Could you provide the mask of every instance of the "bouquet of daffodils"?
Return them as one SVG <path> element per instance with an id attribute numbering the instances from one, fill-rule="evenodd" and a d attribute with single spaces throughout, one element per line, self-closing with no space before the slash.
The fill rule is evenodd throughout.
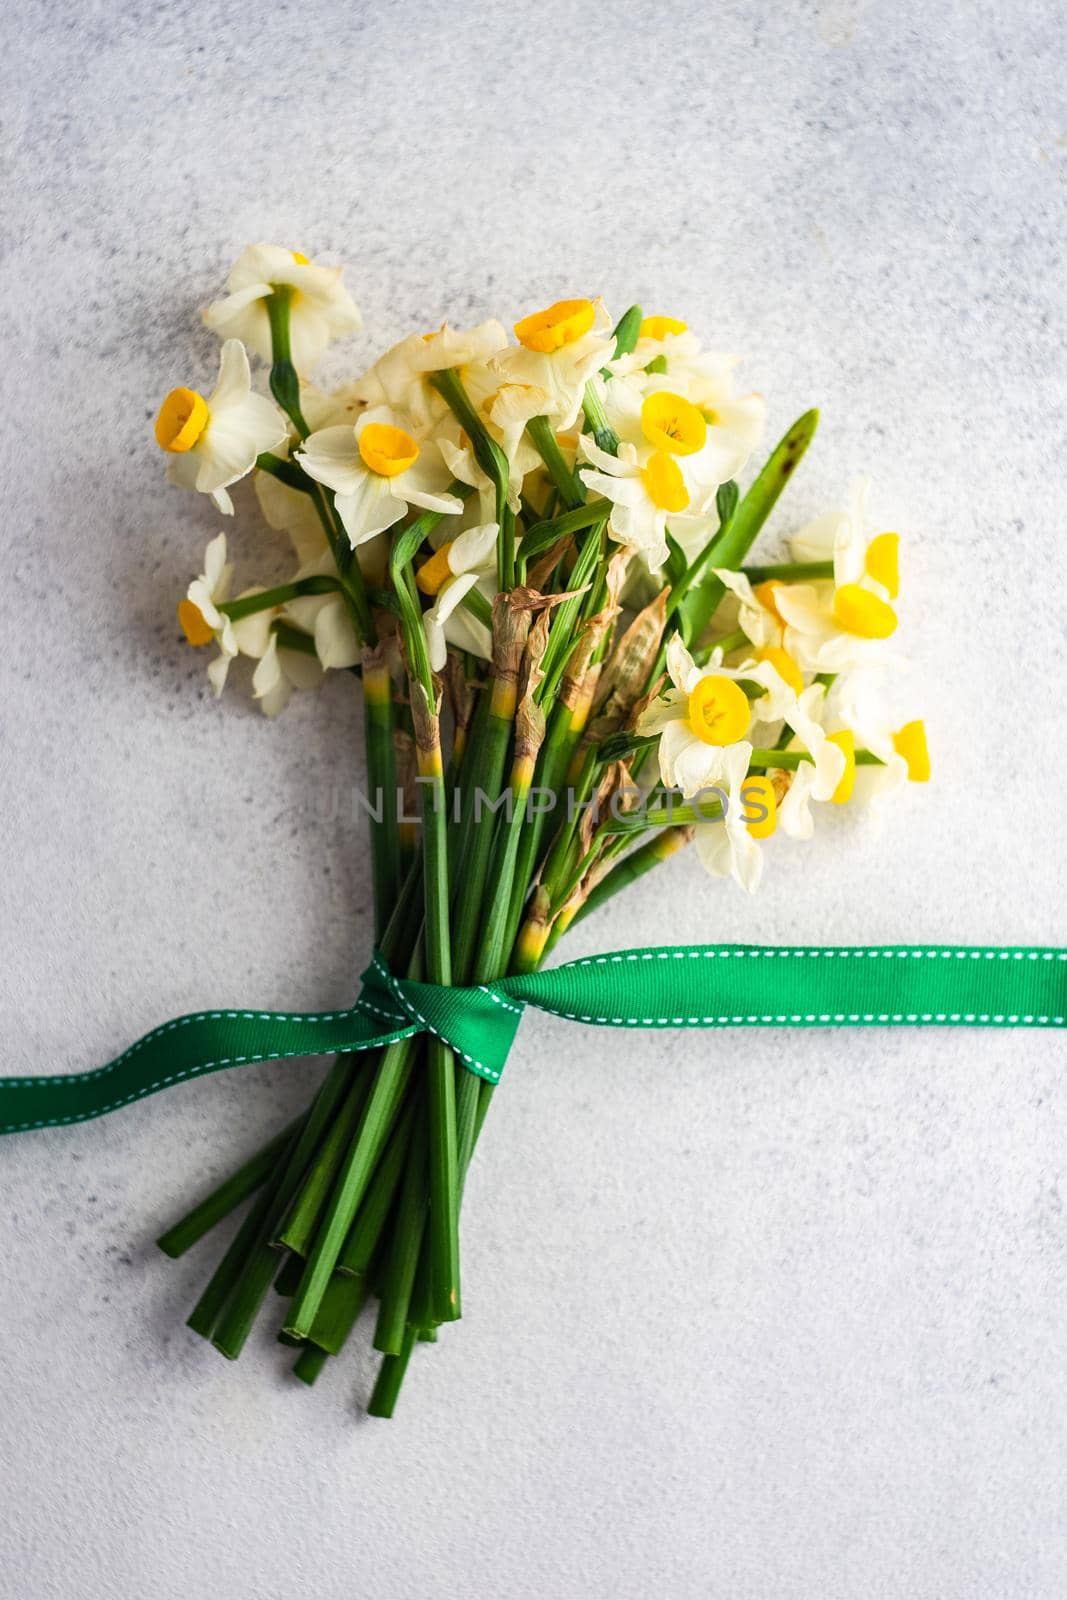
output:
<path id="1" fill-rule="evenodd" d="M 538 968 L 569 926 L 691 842 L 707 871 L 755 892 L 772 836 L 811 837 L 818 808 L 875 798 L 930 774 L 922 722 L 898 726 L 878 710 L 879 677 L 896 664 L 884 644 L 897 628 L 898 535 L 865 526 L 865 488 L 792 536 L 787 559 L 752 563 L 750 549 L 816 432 L 813 410 L 790 428 L 745 489 L 741 485 L 765 422 L 762 398 L 735 392 L 734 358 L 706 352 L 684 322 L 631 307 L 614 325 L 600 300 L 566 299 L 517 321 L 412 333 L 341 390 L 324 394 L 309 377 L 328 344 L 361 326 L 339 270 L 277 246 L 248 248 L 203 320 L 222 338 L 219 378 L 209 395 L 177 387 L 164 400 L 154 429 L 173 483 L 208 494 L 221 514 L 233 515 L 230 486 L 251 475 L 264 521 L 290 536 L 297 568 L 284 584 L 235 588 L 224 531 L 214 537 L 177 613 L 190 645 L 215 649 L 206 671 L 217 696 L 240 657 L 252 661 L 251 691 L 268 716 L 333 670 L 362 683 L 376 944 L 380 968 L 439 985 L 476 985 Z M 373 1340 L 383 1359 L 368 1409 L 391 1415 L 414 1347 L 460 1316 L 459 1217 L 465 1179 L 494 1091 L 435 1033 L 337 1058 L 307 1110 L 159 1241 L 176 1256 L 246 1200 L 247 1213 L 188 1321 L 230 1359 L 237 1357 L 273 1285 L 283 1299 L 280 1340 L 296 1349 L 295 1374 L 309 1384 L 342 1348 L 370 1297 L 378 1302 Z M 270 396 L 253 388 L 250 353 L 265 364 Z"/>

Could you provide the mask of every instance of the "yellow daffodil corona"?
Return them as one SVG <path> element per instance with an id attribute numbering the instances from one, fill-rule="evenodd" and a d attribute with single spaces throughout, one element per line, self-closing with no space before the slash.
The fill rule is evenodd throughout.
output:
<path id="1" fill-rule="evenodd" d="M 593 303 L 587 299 L 572 299 L 557 302 L 543 311 L 531 314 L 514 325 L 515 334 L 520 344 L 530 351 L 545 354 L 551 353 L 577 341 L 592 329 L 595 314 Z"/>
<path id="2" fill-rule="evenodd" d="M 690 691 L 688 705 L 689 726 L 698 739 L 709 745 L 724 746 L 732 744 L 743 738 L 751 720 L 751 709 L 746 695 L 736 682 L 723 676 L 711 674 L 700 678 Z"/>

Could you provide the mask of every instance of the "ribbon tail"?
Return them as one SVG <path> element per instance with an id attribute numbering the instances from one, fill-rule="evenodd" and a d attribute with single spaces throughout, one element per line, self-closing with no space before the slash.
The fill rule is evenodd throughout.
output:
<path id="1" fill-rule="evenodd" d="M 627 950 L 570 962 L 549 970 L 503 980 L 495 986 L 513 998 L 576 1022 L 634 1028 L 709 1028 L 721 1026 L 932 1025 L 1062 1028 L 1067 1024 L 1067 951 L 1059 948 L 914 945 L 859 947 L 770 947 L 743 945 L 701 945 Z"/>
<path id="2" fill-rule="evenodd" d="M 354 1008 L 325 1013 L 290 1013 L 220 1009 L 179 1017 L 154 1029 L 105 1066 L 82 1074 L 0 1079 L 0 1135 L 89 1120 L 192 1078 L 252 1063 L 356 1051 L 381 1046 L 419 1031 L 413 1023 L 376 1007 L 370 1016 L 362 997 Z"/>

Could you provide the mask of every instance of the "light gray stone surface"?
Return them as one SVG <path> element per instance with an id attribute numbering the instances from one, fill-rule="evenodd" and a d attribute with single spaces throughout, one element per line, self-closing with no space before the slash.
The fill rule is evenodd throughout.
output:
<path id="1" fill-rule="evenodd" d="M 214 705 L 173 608 L 218 520 L 203 501 L 165 489 L 150 420 L 168 386 L 209 380 L 215 348 L 195 317 L 244 243 L 261 238 L 343 256 L 369 328 L 350 356 L 361 361 L 411 327 L 524 311 L 573 292 L 683 315 L 715 345 L 744 351 L 775 431 L 817 401 L 824 429 L 776 529 L 832 504 L 858 469 L 875 475 L 875 514 L 907 537 L 904 643 L 916 663 L 904 699 L 928 716 L 937 782 L 904 798 L 880 836 L 837 814 L 808 849 L 775 847 L 764 893 L 751 903 L 681 860 L 574 936 L 574 954 L 641 940 L 1064 940 L 1064 226 L 1067 154 L 1062 17 L 1057 3 L 579 6 L 551 0 L 507 6 L 15 4 L 3 31 L 4 472 L 2 1011 L 5 1071 L 80 1070 L 168 1015 L 216 1000 L 311 1008 L 345 1001 L 369 944 L 368 884 L 359 832 L 323 818 L 320 796 L 359 777 L 360 721 L 346 680 L 268 724 L 235 693 Z M 281 1122 L 321 1068 L 260 1067 L 191 1085 L 91 1126 L 4 1140 L 0 1443 L 6 1482 L 0 1588 L 5 1597 L 365 1595 L 820 1600 L 1056 1600 L 1067 1588 L 1066 1051 L 1050 1034 L 767 1033 L 627 1036 L 528 1019 L 467 1193 L 464 1322 L 419 1358 L 393 1425 L 357 1419 L 372 1367 L 362 1352 L 305 1392 L 264 1334 L 230 1367 L 181 1326 L 217 1246 L 170 1265 L 150 1245 L 162 1225 Z"/>

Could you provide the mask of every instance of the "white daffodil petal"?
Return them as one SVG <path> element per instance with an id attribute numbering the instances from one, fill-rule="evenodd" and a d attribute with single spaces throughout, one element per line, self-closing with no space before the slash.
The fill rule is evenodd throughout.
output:
<path id="1" fill-rule="evenodd" d="M 227 678 L 232 657 L 221 653 L 208 664 L 207 675 L 214 695 L 217 699 L 222 694 Z"/>
<path id="2" fill-rule="evenodd" d="M 668 673 L 675 688 L 688 695 L 696 681 L 703 675 L 695 664 L 679 633 L 675 632 L 671 635 L 666 652 L 666 664 Z"/>
<path id="3" fill-rule="evenodd" d="M 670 722 L 663 730 L 660 743 L 660 766 L 664 781 L 673 787 L 677 787 L 686 798 L 692 798 L 702 790 L 717 783 L 724 769 L 724 747 L 709 744 L 697 738 L 690 730 L 688 721 L 676 720 Z"/>
<path id="4" fill-rule="evenodd" d="M 275 612 L 271 609 L 264 609 L 232 623 L 233 637 L 240 654 L 256 659 L 261 659 L 268 649 L 273 636 L 271 631 Z M 253 590 L 245 593 L 261 592 Z"/>
<path id="5" fill-rule="evenodd" d="M 279 647 L 279 657 L 284 674 L 295 688 L 307 691 L 320 687 L 323 677 L 323 669 L 317 658 L 303 652 Z"/>
<path id="6" fill-rule="evenodd" d="M 810 839 L 814 831 L 814 822 L 810 808 L 810 801 L 815 780 L 815 769 L 813 764 L 804 762 L 792 774 L 790 786 L 777 808 L 777 820 L 779 829 L 788 836 L 801 840 Z"/>
<path id="7" fill-rule="evenodd" d="M 355 427 L 343 424 L 329 427 L 309 435 L 302 449 L 296 452 L 296 459 L 310 477 L 340 493 L 354 493 L 367 473 L 367 469 L 360 456 Z"/>
<path id="8" fill-rule="evenodd" d="M 794 560 L 800 562 L 821 562 L 832 558 L 836 547 L 841 524 L 844 519 L 842 512 L 831 512 L 812 520 L 789 539 L 790 551 Z"/>
<path id="9" fill-rule="evenodd" d="M 335 506 L 353 548 L 391 527 L 406 513 L 406 502 L 395 495 L 390 486 L 394 481 L 366 471 L 351 491 L 336 494 Z"/>
<path id="10" fill-rule="evenodd" d="M 499 526 L 496 521 L 472 527 L 457 535 L 451 545 L 448 555 L 449 568 L 455 574 L 481 570 L 487 563 L 495 562 L 496 546 L 499 534 Z"/>
<path id="11" fill-rule="evenodd" d="M 777 616 L 760 603 L 753 591 L 749 580 L 745 574 L 731 569 L 714 569 L 715 576 L 719 578 L 725 588 L 737 598 L 739 605 L 738 623 L 743 632 L 757 648 L 764 648 L 777 642 L 781 632 L 781 623 Z"/>
<path id="12" fill-rule="evenodd" d="M 696 830 L 695 843 L 698 858 L 706 871 L 712 876 L 725 877 L 730 875 L 732 864 L 732 843 L 724 822 L 718 821 L 699 825 Z"/>
<path id="13" fill-rule="evenodd" d="M 225 598 L 221 593 L 224 586 L 223 576 L 227 569 L 227 540 L 225 532 L 220 532 L 208 544 L 205 551 L 204 566 L 204 580 L 211 595 L 220 593 L 220 598 Z"/>
<path id="14" fill-rule="evenodd" d="M 637 719 L 635 731 L 639 736 L 650 736 L 660 733 L 669 723 L 686 718 L 688 713 L 688 697 L 677 689 L 670 689 L 653 699 L 640 713 Z"/>
<path id="15" fill-rule="evenodd" d="M 342 670 L 356 665 L 362 654 L 346 607 L 340 596 L 328 598 L 314 619 L 313 632 L 318 659 L 324 669 Z"/>
<path id="16" fill-rule="evenodd" d="M 771 662 L 747 660 L 735 669 L 716 669 L 734 680 L 743 679 L 757 683 L 766 690 L 765 695 L 752 703 L 753 716 L 764 722 L 771 723 L 783 719 L 796 700 L 796 693 L 784 680 Z"/>
<path id="17" fill-rule="evenodd" d="M 329 555 L 329 547 L 321 521 L 316 512 L 312 497 L 305 492 L 291 488 L 268 472 L 258 471 L 254 478 L 255 491 L 264 519 L 270 527 L 288 535 L 301 567 L 317 564 Z"/>
<path id="18" fill-rule="evenodd" d="M 443 586 L 433 607 L 424 614 L 423 621 L 431 667 L 437 672 L 443 671 L 447 658 L 446 626 L 464 597 L 478 585 L 478 574 L 469 572 L 457 576 Z"/>

